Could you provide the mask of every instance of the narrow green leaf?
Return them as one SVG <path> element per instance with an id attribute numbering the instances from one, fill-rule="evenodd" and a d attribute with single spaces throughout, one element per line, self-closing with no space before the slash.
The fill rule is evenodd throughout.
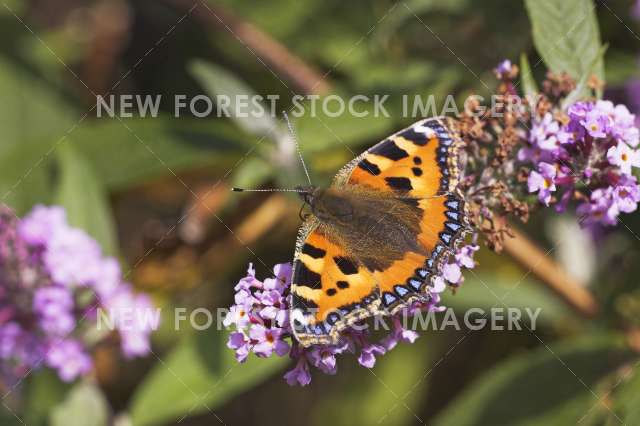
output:
<path id="1" fill-rule="evenodd" d="M 277 140 L 281 139 L 284 131 L 273 115 L 277 112 L 272 110 L 266 99 L 254 105 L 252 99 L 259 99 L 253 89 L 234 75 L 222 68 L 212 64 L 199 61 L 191 63 L 191 72 L 211 97 L 215 97 L 218 108 L 226 114 L 241 128 L 249 133 L 260 136 L 267 136 Z M 226 99 L 230 103 L 225 106 Z"/>
<path id="2" fill-rule="evenodd" d="M 233 186 L 241 188 L 257 188 L 277 171 L 273 166 L 261 158 L 256 156 L 246 158 L 238 167 L 233 176 Z"/>
<path id="3" fill-rule="evenodd" d="M 61 174 L 56 191 L 56 202 L 66 208 L 68 221 L 72 225 L 83 229 L 99 242 L 104 252 L 113 256 L 117 250 L 115 227 L 106 192 L 103 185 L 97 177 L 90 163 L 70 144 L 61 144 L 56 151 L 57 159 Z"/>
<path id="4" fill-rule="evenodd" d="M 110 191 L 125 189 L 161 176 L 171 175 L 170 170 L 176 173 L 196 168 L 209 167 L 213 170 L 220 170 L 220 174 L 231 168 L 238 159 L 238 155 L 244 154 L 252 142 L 231 124 L 223 120 L 202 120 L 182 118 L 175 120 L 162 115 L 152 119 L 107 119 L 85 122 L 69 136 L 74 148 L 88 160 L 99 179 Z"/>
<path id="5" fill-rule="evenodd" d="M 479 425 L 498 424 L 521 425 L 575 424 L 598 399 L 591 391 L 604 377 L 626 362 L 634 358 L 634 354 L 621 343 L 622 339 L 612 336 L 590 336 L 577 340 L 566 341 L 560 344 L 540 347 L 534 351 L 515 356 L 493 368 L 464 390 L 462 394 L 450 404 L 436 420 L 435 425 Z"/>
<path id="6" fill-rule="evenodd" d="M 522 53 L 520 57 L 520 70 L 521 82 L 525 96 L 532 96 L 538 93 L 538 88 L 536 83 L 527 57 L 525 53 Z"/>
<path id="7" fill-rule="evenodd" d="M 557 73 L 564 71 L 577 80 L 581 79 L 585 74 L 592 73 L 604 82 L 604 65 L 599 53 L 602 45 L 595 10 L 595 3 L 591 0 L 524 0 L 532 26 L 533 40 L 537 50 L 550 70 Z"/>
<path id="8" fill-rule="evenodd" d="M 89 383 L 79 383 L 70 391 L 68 396 L 64 402 L 53 410 L 50 417 L 50 426 L 107 426 L 109 417 L 109 406 L 104 396 L 98 387 Z"/>
<path id="9" fill-rule="evenodd" d="M 216 332 L 212 337 L 212 333 L 201 333 L 196 336 L 189 336 L 178 344 L 175 349 L 162 358 L 139 386 L 133 397 L 130 410 L 133 426 L 166 424 L 174 420 L 202 413 L 213 412 L 225 402 L 278 372 L 288 359 L 274 357 L 263 360 L 252 356 L 242 365 L 237 362 L 232 351 L 226 347 L 226 333 Z"/>

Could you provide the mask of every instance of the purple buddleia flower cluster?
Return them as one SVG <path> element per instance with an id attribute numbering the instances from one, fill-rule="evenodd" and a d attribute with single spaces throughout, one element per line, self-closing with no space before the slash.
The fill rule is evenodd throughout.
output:
<path id="1" fill-rule="evenodd" d="M 389 334 L 375 342 L 372 330 L 364 324 L 358 324 L 344 331 L 338 343 L 334 345 L 315 345 L 308 347 L 302 347 L 293 336 L 289 321 L 289 293 L 292 269 L 291 264 L 279 264 L 274 267 L 273 277 L 261 281 L 256 278 L 254 269 L 250 264 L 247 275 L 235 287 L 235 303 L 231 307 L 223 323 L 227 327 L 232 327 L 227 346 L 235 352 L 238 362 L 244 362 L 251 353 L 259 357 L 282 356 L 287 355 L 294 361 L 294 368 L 287 372 L 284 377 L 288 384 L 305 386 L 311 382 L 311 366 L 328 375 L 337 374 L 337 356 L 344 354 L 356 355 L 358 363 L 364 367 L 371 368 L 375 365 L 377 358 L 391 350 L 400 342 L 413 343 L 418 337 L 418 332 L 404 328 L 401 318 L 413 315 L 420 311 L 440 311 L 445 309 L 440 305 L 441 295 L 447 288 L 447 284 L 453 287 L 459 286 L 463 282 L 462 269 L 475 267 L 473 256 L 478 249 L 478 245 L 466 245 L 457 250 L 448 262 L 443 266 L 442 275 L 434 279 L 429 289 L 430 297 L 424 301 L 414 303 L 386 320 L 391 323 Z"/>
<path id="2" fill-rule="evenodd" d="M 488 247 L 499 252 L 504 248 L 505 239 L 512 235 L 510 225 L 514 218 L 525 223 L 536 208 L 552 206 L 558 213 L 570 209 L 576 212 L 581 223 L 594 231 L 603 226 L 616 225 L 620 214 L 634 212 L 640 200 L 640 188 L 635 173 L 640 165 L 640 133 L 637 126 L 637 117 L 624 105 L 588 96 L 576 101 L 583 91 L 595 96 L 603 87 L 597 78 L 589 79 L 586 87 L 578 88 L 575 80 L 569 74 L 548 72 L 537 93 L 522 97 L 518 90 L 519 67 L 504 59 L 494 70 L 499 82 L 495 94 L 497 101 L 488 106 L 479 101 L 470 101 L 453 122 L 463 143 L 459 163 L 461 180 L 458 188 L 465 198 L 469 224 L 483 239 Z"/>
<path id="3" fill-rule="evenodd" d="M 45 366 L 55 369 L 62 380 L 71 381 L 93 369 L 87 333 L 95 334 L 98 315 L 103 312 L 119 333 L 122 353 L 127 357 L 143 356 L 150 351 L 149 335 L 158 325 L 153 316 L 137 315 L 142 312 L 149 313 L 153 309 L 148 296 L 134 293 L 130 284 L 124 282 L 119 264 L 115 259 L 103 256 L 99 244 L 82 230 L 69 226 L 64 208 L 37 206 L 21 221 L 7 206 L 0 206 L 0 360 L 2 377 L 7 382 L 15 381 L 32 370 Z"/>
<path id="4" fill-rule="evenodd" d="M 518 152 L 518 159 L 531 167 L 527 182 L 529 193 L 536 193 L 540 202 L 547 206 L 553 203 L 557 211 L 564 211 L 571 200 L 578 200 L 577 212 L 583 219 L 585 224 L 615 225 L 620 213 L 629 213 L 635 211 L 640 200 L 640 188 L 633 173 L 634 169 L 640 167 L 639 132 L 635 124 L 635 116 L 623 105 L 615 105 L 609 101 L 598 100 L 571 104 L 565 114 L 554 115 L 550 112 L 533 119 L 528 144 Z"/>

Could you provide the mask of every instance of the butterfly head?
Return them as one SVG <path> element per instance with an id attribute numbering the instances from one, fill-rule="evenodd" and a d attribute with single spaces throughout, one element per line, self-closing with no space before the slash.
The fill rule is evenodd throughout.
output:
<path id="1" fill-rule="evenodd" d="M 323 188 L 312 186 L 306 187 L 297 187 L 300 196 L 304 203 L 309 206 L 313 215 L 322 221 L 332 223 L 338 221 L 349 220 L 353 214 L 353 208 L 346 195 L 343 191 L 339 191 L 333 188 Z"/>
<path id="2" fill-rule="evenodd" d="M 319 189 L 314 186 L 308 185 L 310 186 L 296 186 L 295 189 L 298 193 L 299 196 L 304 203 L 310 206 L 312 206 L 315 197 L 315 193 Z"/>

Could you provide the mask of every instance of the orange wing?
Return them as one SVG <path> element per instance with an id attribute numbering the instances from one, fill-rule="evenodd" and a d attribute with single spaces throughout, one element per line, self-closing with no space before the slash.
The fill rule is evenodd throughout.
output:
<path id="1" fill-rule="evenodd" d="M 390 268 L 373 274 L 380 291 L 383 307 L 393 313 L 418 295 L 424 295 L 432 277 L 440 274 L 442 263 L 462 237 L 466 227 L 463 198 L 456 191 L 458 180 L 456 162 L 459 143 L 443 122 L 438 118 L 423 120 L 393 135 L 371 148 L 346 166 L 336 177 L 335 185 L 363 185 L 383 191 L 393 191 L 398 194 L 399 200 L 412 200 L 423 212 L 418 240 L 430 255 L 426 256 L 416 253 L 407 253 L 404 258 L 393 263 Z"/>
<path id="2" fill-rule="evenodd" d="M 342 330 L 359 320 L 376 314 L 380 305 L 379 292 L 369 272 L 338 245 L 330 241 L 316 222 L 309 222 L 303 227 L 296 251 L 291 291 L 292 296 L 291 323 L 297 339 L 303 345 L 336 343 Z"/>

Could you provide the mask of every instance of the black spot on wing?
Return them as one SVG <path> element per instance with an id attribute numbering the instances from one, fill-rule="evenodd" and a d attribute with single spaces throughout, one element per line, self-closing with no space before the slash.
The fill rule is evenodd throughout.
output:
<path id="1" fill-rule="evenodd" d="M 413 167 L 412 170 L 413 174 L 418 177 L 422 175 L 423 173 L 423 172 L 420 168 L 416 167 Z"/>
<path id="2" fill-rule="evenodd" d="M 302 253 L 306 254 L 315 259 L 323 258 L 326 254 L 326 251 L 322 249 L 316 247 L 308 243 L 305 243 L 302 248 Z"/>
<path id="3" fill-rule="evenodd" d="M 359 167 L 362 169 L 375 176 L 380 174 L 382 172 L 381 171 L 378 166 L 370 162 L 366 159 L 362 159 L 358 164 L 358 168 Z"/>
<path id="4" fill-rule="evenodd" d="M 338 288 L 343 289 L 349 288 L 349 283 L 346 281 L 337 281 L 336 285 L 337 285 Z"/>
<path id="5" fill-rule="evenodd" d="M 382 143 L 377 146 L 373 147 L 369 152 L 376 154 L 395 161 L 408 157 L 409 155 L 406 151 L 397 146 L 393 140 L 388 139 Z"/>
<path id="6" fill-rule="evenodd" d="M 419 165 L 423 164 L 422 163 L 422 159 L 418 156 L 415 156 L 413 159 L 414 164 Z"/>
<path id="7" fill-rule="evenodd" d="M 314 272 L 307 268 L 303 262 L 299 261 L 296 263 L 292 281 L 295 285 L 305 286 L 313 288 L 317 288 L 320 284 L 321 278 L 320 274 Z"/>
<path id="8" fill-rule="evenodd" d="M 358 270 L 357 266 L 354 261 L 347 257 L 336 256 L 333 259 L 336 264 L 343 274 L 350 275 L 357 274 Z"/>
<path id="9" fill-rule="evenodd" d="M 413 189 L 410 179 L 405 177 L 386 177 L 385 180 L 390 188 L 400 191 L 409 191 Z"/>
<path id="10" fill-rule="evenodd" d="M 338 291 L 334 288 L 330 288 L 326 290 L 326 294 L 329 296 L 334 296 L 337 292 Z"/>

